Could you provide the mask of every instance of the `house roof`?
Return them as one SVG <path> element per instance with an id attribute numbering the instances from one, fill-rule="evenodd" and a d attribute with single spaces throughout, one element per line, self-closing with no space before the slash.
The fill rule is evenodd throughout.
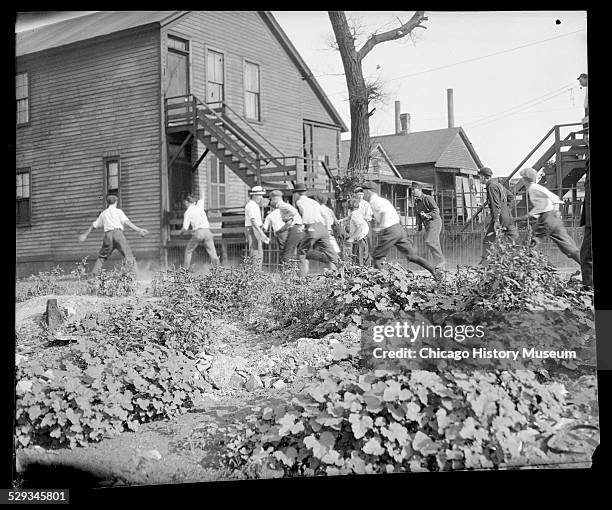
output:
<path id="1" fill-rule="evenodd" d="M 102 11 L 42 26 L 34 29 L 16 33 L 16 55 L 19 56 L 46 50 L 127 30 L 154 23 L 162 25 L 174 20 L 181 15 L 181 11 Z"/>
<path id="2" fill-rule="evenodd" d="M 20 56 L 60 47 L 152 24 L 158 24 L 164 26 L 187 14 L 192 11 L 102 11 L 42 26 L 38 28 L 21 32 L 16 34 L 16 55 Z M 330 115 L 341 128 L 342 133 L 348 131 L 347 127 L 309 68 L 278 23 L 269 11 L 259 11 L 260 15 L 274 34 L 299 70 L 304 80 L 308 81 L 316 95 Z"/>
<path id="3" fill-rule="evenodd" d="M 407 134 L 397 134 L 374 136 L 370 138 L 372 144 L 380 144 L 395 166 L 426 164 L 433 164 L 438 166 L 453 166 L 452 158 L 442 157 L 459 135 L 479 169 L 483 166 L 464 130 L 460 127 L 435 130 L 415 132 Z M 347 151 L 351 141 L 347 140 L 342 142 L 343 149 Z M 436 165 L 439 161 L 442 165 Z"/>

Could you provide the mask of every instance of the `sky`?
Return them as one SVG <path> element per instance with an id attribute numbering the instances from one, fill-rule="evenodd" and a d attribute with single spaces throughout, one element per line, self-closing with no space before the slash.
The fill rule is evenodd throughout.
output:
<path id="1" fill-rule="evenodd" d="M 507 176 L 555 124 L 579 122 L 583 116 L 584 93 L 576 79 L 580 73 L 587 72 L 586 11 L 569 11 L 455 12 L 427 11 L 426 30 L 417 29 L 412 37 L 378 45 L 363 61 L 364 76 L 382 82 L 385 99 L 376 109 L 370 120 L 371 135 L 394 133 L 394 101 L 400 100 L 402 113 L 411 113 L 411 131 L 447 128 L 447 88 L 453 88 L 455 126 L 463 127 L 484 165 L 490 167 L 496 176 Z M 326 11 L 272 11 L 275 17 L 303 58 L 346 123 L 350 128 L 350 116 L 345 78 L 339 53 L 331 47 L 333 32 Z M 391 29 L 408 20 L 414 11 L 350 12 L 346 16 L 360 25 L 365 36 L 375 31 Z M 93 11 L 62 11 L 50 13 L 33 13 L 18 18 L 17 31 L 32 28 L 44 23 Z M 342 139 L 351 138 L 347 132 Z"/>

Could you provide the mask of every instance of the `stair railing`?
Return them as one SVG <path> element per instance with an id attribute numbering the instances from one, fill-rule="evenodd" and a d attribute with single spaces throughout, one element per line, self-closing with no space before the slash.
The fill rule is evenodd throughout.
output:
<path id="1" fill-rule="evenodd" d="M 533 155 L 547 140 L 551 134 L 555 133 L 555 138 L 560 137 L 560 128 L 579 125 L 583 125 L 580 123 L 570 123 L 566 124 L 554 125 L 529 153 L 514 169 L 505 179 L 504 185 L 507 187 L 511 179 L 517 172 L 523 168 L 523 166 Z M 485 208 L 488 204 L 488 199 L 482 203 L 469 220 L 463 227 L 462 232 L 466 230 L 467 228 L 474 220 Z M 542 165 L 547 161 L 540 161 L 539 159 L 536 165 Z M 516 186 L 515 192 L 520 190 L 520 186 Z M 558 145 L 557 139 L 554 145 Z"/>

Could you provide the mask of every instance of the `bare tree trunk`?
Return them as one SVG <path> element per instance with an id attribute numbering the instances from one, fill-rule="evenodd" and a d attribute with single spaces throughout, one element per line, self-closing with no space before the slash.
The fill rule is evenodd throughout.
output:
<path id="1" fill-rule="evenodd" d="M 369 131 L 368 98 L 367 88 L 363 75 L 361 59 L 357 52 L 347 19 L 343 11 L 330 11 L 329 16 L 342 59 L 348 88 L 351 119 L 351 141 L 349 159 L 347 167 L 349 175 L 362 174 L 368 169 L 369 146 Z"/>
<path id="2" fill-rule="evenodd" d="M 343 11 L 329 11 L 328 13 L 340 54 L 342 59 L 349 96 L 351 120 L 351 141 L 347 173 L 349 177 L 360 179 L 366 174 L 369 164 L 370 143 L 369 130 L 369 106 L 370 92 L 363 75 L 362 61 L 376 45 L 408 36 L 416 28 L 426 28 L 421 23 L 428 20 L 423 11 L 416 11 L 412 17 L 405 23 L 399 22 L 400 26 L 391 30 L 372 34 L 358 51 L 355 45 L 355 38 Z"/>

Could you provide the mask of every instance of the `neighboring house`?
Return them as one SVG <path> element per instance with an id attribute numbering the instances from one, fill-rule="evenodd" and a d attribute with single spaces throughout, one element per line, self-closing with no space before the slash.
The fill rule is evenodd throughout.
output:
<path id="1" fill-rule="evenodd" d="M 402 179 L 426 183 L 433 188 L 438 204 L 442 210 L 446 224 L 461 224 L 469 219 L 480 203 L 481 187 L 478 177 L 478 169 L 483 166 L 464 130 L 460 127 L 418 132 L 402 131 L 390 135 L 374 136 L 370 138 L 372 147 L 380 147 Z M 350 141 L 342 141 L 342 159 L 347 158 Z"/>
<path id="2" fill-rule="evenodd" d="M 289 189 L 299 182 L 329 190 L 329 175 L 319 161 L 327 162 L 326 168 L 339 168 L 340 133 L 348 129 L 290 41 L 269 11 L 116 11 L 95 13 L 16 34 L 16 74 L 17 267 L 76 260 L 87 255 L 96 257 L 102 234 L 90 236 L 85 243 L 78 243 L 77 237 L 104 207 L 105 194 L 118 194 L 121 207 L 134 223 L 151 231 L 144 239 L 130 231 L 126 232 L 137 258 L 167 263 L 169 248 L 182 246 L 187 240 L 176 236 L 183 210 L 182 199 L 189 192 L 203 197 L 212 220 L 227 208 L 242 209 L 249 187 L 259 183 L 269 188 Z M 213 230 L 220 240 L 220 228 Z"/>
<path id="3" fill-rule="evenodd" d="M 366 176 L 367 180 L 379 183 L 380 187 L 380 195 L 389 200 L 394 204 L 399 213 L 403 223 L 411 225 L 415 223 L 410 188 L 414 182 L 418 182 L 422 185 L 424 192 L 429 194 L 433 192 L 433 187 L 431 184 L 419 181 L 404 179 L 380 143 L 373 143 L 370 149 L 370 156 L 368 172 Z M 347 166 L 350 148 L 350 140 L 341 141 L 341 164 L 340 168 L 346 168 Z"/>

